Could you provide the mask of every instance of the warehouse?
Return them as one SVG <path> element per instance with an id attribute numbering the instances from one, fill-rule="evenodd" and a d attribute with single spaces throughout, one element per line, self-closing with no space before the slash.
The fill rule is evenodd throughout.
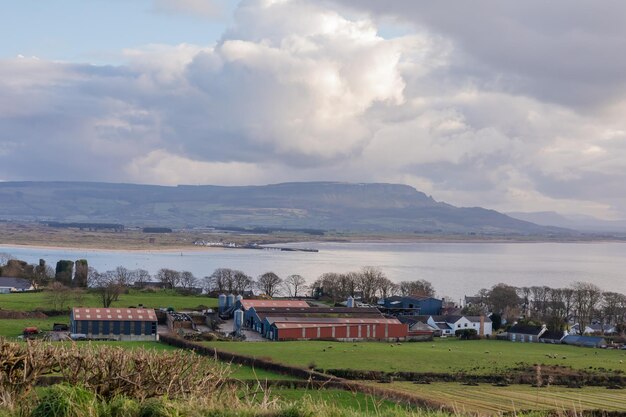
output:
<path id="1" fill-rule="evenodd" d="M 89 339 L 99 339 L 129 341 L 152 341 L 157 340 L 157 318 L 154 309 L 136 308 L 73 308 L 71 312 L 70 321 L 70 328 L 72 333 L 77 334 L 83 334 Z"/>
<path id="2" fill-rule="evenodd" d="M 271 340 L 283 341 L 290 340 L 312 340 L 316 339 L 346 341 L 376 340 L 381 341 L 405 341 L 408 333 L 408 326 L 395 319 L 375 318 L 319 318 L 265 318 L 270 324 L 266 337 Z"/>
<path id="3" fill-rule="evenodd" d="M 251 307 L 245 316 L 245 326 L 263 334 L 269 329 L 269 323 L 265 322 L 265 318 L 269 316 L 278 317 L 313 317 L 322 318 L 326 317 L 331 318 L 349 318 L 353 317 L 364 318 L 383 318 L 382 314 L 375 308 L 359 308 L 337 307 L 309 307 L 305 308 L 301 307 Z"/>
<path id="4" fill-rule="evenodd" d="M 303 309 L 310 308 L 309 304 L 305 301 L 297 300 L 260 300 L 238 299 L 234 305 L 234 309 L 241 309 L 244 313 L 244 325 L 251 328 L 255 328 L 261 323 L 255 319 L 256 314 L 254 309 L 259 308 L 294 308 Z"/>

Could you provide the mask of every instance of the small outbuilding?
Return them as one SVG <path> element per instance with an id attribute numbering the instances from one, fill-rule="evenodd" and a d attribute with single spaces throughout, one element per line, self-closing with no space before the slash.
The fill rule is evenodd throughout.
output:
<path id="1" fill-rule="evenodd" d="M 598 336 L 586 336 L 566 335 L 562 340 L 563 345 L 564 344 L 585 347 L 601 348 L 607 346 L 606 340 L 602 337 Z"/>
<path id="2" fill-rule="evenodd" d="M 74 334 L 83 334 L 89 339 L 97 339 L 127 341 L 152 341 L 157 340 L 157 318 L 154 309 L 138 308 L 73 308 L 70 317 L 70 331 Z"/>
<path id="3" fill-rule="evenodd" d="M 507 336 L 508 340 L 515 342 L 539 342 L 540 336 L 544 334 L 547 330 L 546 325 L 540 326 L 518 324 L 514 324 L 516 325 L 511 326 L 507 332 Z"/>

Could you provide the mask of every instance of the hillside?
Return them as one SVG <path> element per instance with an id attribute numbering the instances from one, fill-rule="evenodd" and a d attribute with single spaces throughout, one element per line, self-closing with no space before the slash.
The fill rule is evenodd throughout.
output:
<path id="1" fill-rule="evenodd" d="M 16 221 L 105 222 L 136 226 L 202 227 L 213 226 L 297 228 L 349 231 L 444 233 L 516 234 L 528 235 L 567 234 L 566 230 L 538 225 L 509 217 L 498 212 L 477 207 L 461 208 L 437 201 L 409 186 L 392 184 L 359 184 L 319 182 L 230 187 L 204 185 L 200 186 L 167 186 L 74 182 L 0 182 L 0 220 Z"/>

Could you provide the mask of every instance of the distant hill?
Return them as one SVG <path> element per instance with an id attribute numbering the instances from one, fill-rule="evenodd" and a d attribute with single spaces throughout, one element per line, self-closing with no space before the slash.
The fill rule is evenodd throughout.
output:
<path id="1" fill-rule="evenodd" d="M 121 223 L 126 225 L 170 227 L 209 226 L 303 228 L 345 231 L 447 233 L 512 234 L 530 235 L 567 234 L 566 230 L 538 225 L 479 207 L 461 208 L 437 201 L 409 186 L 393 184 L 359 184 L 324 182 L 288 183 L 260 186 L 169 186 L 75 182 L 1 182 L 0 187 L 0 220 L 32 220 L 41 221 Z"/>
<path id="2" fill-rule="evenodd" d="M 589 216 L 577 214 L 573 215 L 564 215 L 554 212 L 546 211 L 548 212 L 516 212 L 506 213 L 511 217 L 545 226 L 552 226 L 571 229 L 585 232 L 606 233 L 626 233 L 626 220 L 604 220 Z"/>

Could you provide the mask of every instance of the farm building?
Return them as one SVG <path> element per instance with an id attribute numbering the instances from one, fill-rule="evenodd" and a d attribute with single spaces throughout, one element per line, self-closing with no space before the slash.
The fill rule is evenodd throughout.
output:
<path id="1" fill-rule="evenodd" d="M 70 317 L 70 332 L 77 334 L 85 334 L 88 339 L 109 339 L 125 341 L 148 341 L 157 340 L 157 318 L 154 309 L 134 308 L 73 308 Z"/>
<path id="2" fill-rule="evenodd" d="M 512 341 L 523 342 L 538 342 L 540 338 L 547 330 L 546 325 L 540 326 L 525 325 L 519 324 L 514 324 L 507 332 L 507 336 L 508 340 Z"/>
<path id="3" fill-rule="evenodd" d="M 298 300 L 259 300 L 239 299 L 233 304 L 232 310 L 241 309 L 244 313 L 244 325 L 252 324 L 248 327 L 255 328 L 252 326 L 260 324 L 254 321 L 255 311 L 251 309 L 262 308 L 297 308 L 302 309 L 311 308 L 307 302 Z"/>
<path id="4" fill-rule="evenodd" d="M 544 331 L 539 337 L 539 342 L 543 343 L 560 344 L 562 339 L 566 335 L 565 332 L 561 331 Z"/>
<path id="5" fill-rule="evenodd" d="M 384 313 L 396 315 L 402 314 L 405 315 L 436 315 L 440 314 L 443 306 L 443 300 L 432 297 L 406 296 L 392 296 L 379 301 L 379 306 Z"/>
<path id="6" fill-rule="evenodd" d="M 585 347 L 593 347 L 598 348 L 607 346 L 606 340 L 602 337 L 598 336 L 584 336 L 566 335 L 562 340 L 563 345 L 564 344 Z"/>
<path id="7" fill-rule="evenodd" d="M 22 292 L 34 290 L 33 285 L 27 280 L 22 278 L 10 277 L 0 277 L 0 293 Z"/>
<path id="8" fill-rule="evenodd" d="M 268 324 L 264 321 L 267 316 L 282 317 L 316 317 L 321 318 L 325 317 L 332 318 L 348 318 L 352 317 L 367 318 L 383 318 L 382 314 L 375 308 L 359 308 L 337 307 L 310 307 L 306 308 L 298 307 L 251 307 L 244 315 L 244 320 L 245 326 L 263 334 L 268 330 Z"/>
<path id="9" fill-rule="evenodd" d="M 408 333 L 408 326 L 395 319 L 378 318 L 374 319 L 354 319 L 336 318 L 310 319 L 296 318 L 291 319 L 285 318 L 268 318 L 271 323 L 267 336 L 270 340 L 304 340 L 321 339 L 347 341 L 369 340 L 390 341 L 406 340 Z"/>

